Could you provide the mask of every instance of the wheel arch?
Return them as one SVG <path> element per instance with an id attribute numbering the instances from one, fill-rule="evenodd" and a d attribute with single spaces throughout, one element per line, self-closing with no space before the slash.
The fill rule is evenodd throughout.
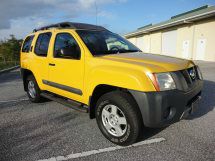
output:
<path id="1" fill-rule="evenodd" d="M 121 91 L 126 93 L 130 95 L 134 102 L 135 102 L 138 109 L 141 115 L 142 118 L 142 116 L 141 111 L 139 106 L 135 98 L 134 99 L 134 95 L 131 92 L 131 90 L 123 88 L 110 85 L 104 84 L 99 84 L 101 85 L 97 85 L 94 90 L 92 94 L 89 99 L 89 113 L 90 119 L 94 119 L 95 117 L 95 112 L 96 104 L 99 98 L 106 93 L 113 91 Z"/>
<path id="2" fill-rule="evenodd" d="M 27 69 L 21 68 L 21 76 L 23 81 L 24 91 L 27 91 L 27 83 L 26 85 L 27 78 L 28 76 L 33 75 L 34 76 L 33 72 L 32 71 Z"/>

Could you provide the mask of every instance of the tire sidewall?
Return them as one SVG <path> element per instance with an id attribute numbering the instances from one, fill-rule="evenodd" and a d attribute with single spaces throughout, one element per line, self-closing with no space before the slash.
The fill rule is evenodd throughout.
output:
<path id="1" fill-rule="evenodd" d="M 28 77 L 26 82 L 27 84 L 26 83 L 27 87 L 27 94 L 30 100 L 30 101 L 34 102 L 38 102 L 40 99 L 40 90 L 34 77 L 32 75 Z M 34 97 L 33 99 L 29 93 L 28 85 L 29 81 L 32 81 L 34 84 L 34 86 L 36 93 L 35 99 Z"/>
<path id="2" fill-rule="evenodd" d="M 129 143 L 131 139 L 133 134 L 133 130 L 132 127 L 134 126 L 134 122 L 133 122 L 132 118 L 130 118 L 127 111 L 125 107 L 121 107 L 123 106 L 119 104 L 121 103 L 119 102 L 113 98 L 112 99 L 108 99 L 106 96 L 106 98 L 98 101 L 96 109 L 96 117 L 97 123 L 101 131 L 106 138 L 112 142 L 119 145 L 125 145 L 129 144 Z M 102 119 L 102 113 L 101 115 L 103 108 L 107 105 L 114 105 L 118 107 L 124 114 L 127 122 L 127 128 L 125 134 L 119 137 L 112 135 L 107 131 L 103 124 Z"/>

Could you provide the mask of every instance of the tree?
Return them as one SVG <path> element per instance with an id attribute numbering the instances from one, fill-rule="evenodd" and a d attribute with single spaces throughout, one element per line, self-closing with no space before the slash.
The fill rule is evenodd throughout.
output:
<path id="1" fill-rule="evenodd" d="M 20 40 L 16 39 L 14 35 L 10 35 L 10 38 L 9 39 L 4 41 L 0 41 L 0 59 L 5 62 L 8 61 L 17 61 L 19 60 L 20 52 L 20 51 L 22 40 Z"/>

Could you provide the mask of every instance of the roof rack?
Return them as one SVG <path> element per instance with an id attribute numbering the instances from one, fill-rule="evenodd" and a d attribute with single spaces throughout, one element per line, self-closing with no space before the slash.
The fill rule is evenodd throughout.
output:
<path id="1" fill-rule="evenodd" d="M 54 24 L 46 26 L 36 29 L 33 30 L 33 32 L 35 32 L 43 30 L 47 30 L 53 28 L 65 28 L 84 30 L 108 30 L 104 28 L 105 27 L 94 25 L 82 23 L 68 22 L 62 22 L 60 23 Z"/>

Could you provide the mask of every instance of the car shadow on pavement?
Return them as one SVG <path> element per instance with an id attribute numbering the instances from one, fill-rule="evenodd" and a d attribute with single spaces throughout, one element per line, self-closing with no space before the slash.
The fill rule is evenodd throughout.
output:
<path id="1" fill-rule="evenodd" d="M 138 140 L 138 142 L 141 141 L 145 140 L 150 139 L 154 136 L 162 131 L 168 127 L 167 125 L 167 127 L 157 128 L 152 128 L 144 127 L 143 131 L 141 135 Z"/>
<path id="2" fill-rule="evenodd" d="M 215 82 L 206 80 L 204 82 L 204 86 L 202 92 L 202 98 L 200 102 L 198 110 L 193 113 L 193 114 L 186 118 L 186 120 L 191 120 L 201 117 L 205 115 L 211 111 L 213 111 L 215 107 Z"/>

